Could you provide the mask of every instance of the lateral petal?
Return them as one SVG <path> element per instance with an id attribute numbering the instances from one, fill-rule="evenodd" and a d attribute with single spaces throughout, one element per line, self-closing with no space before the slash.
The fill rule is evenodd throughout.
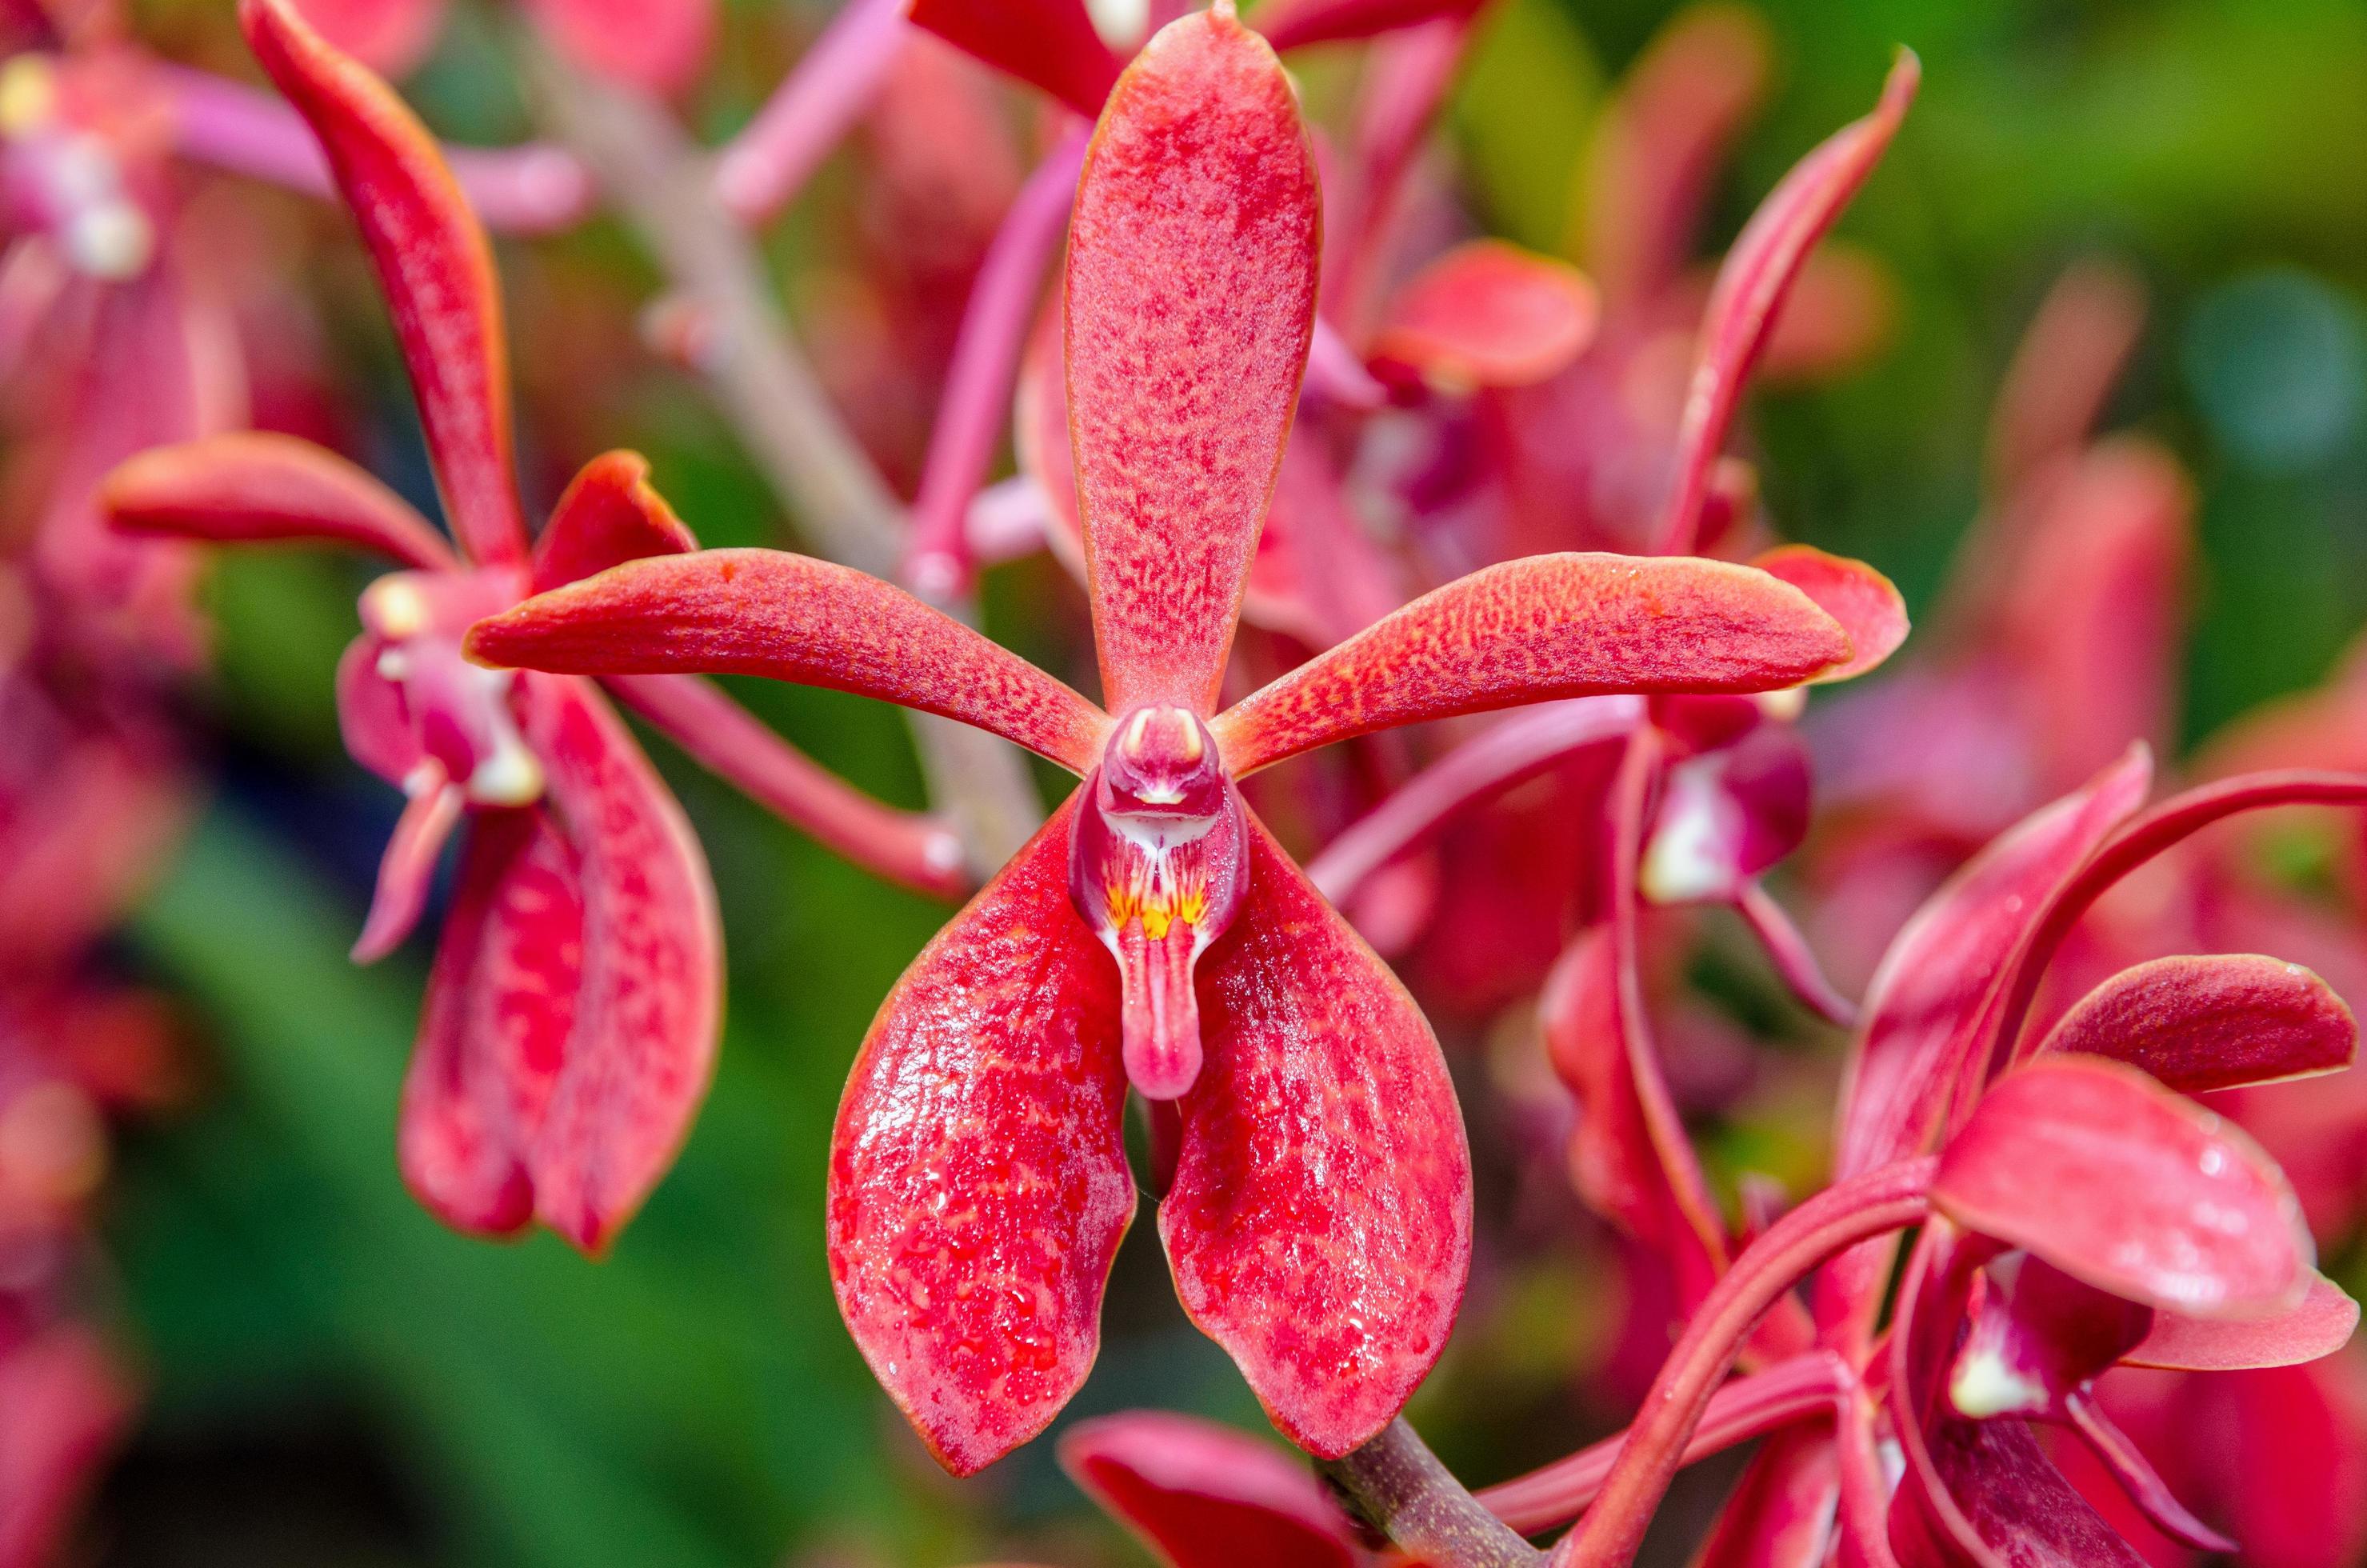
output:
<path id="1" fill-rule="evenodd" d="M 2156 1311 L 2149 1334 L 2122 1358 L 2128 1365 L 2191 1370 L 2224 1371 L 2297 1365 L 2336 1353 L 2349 1342 L 2360 1320 L 2360 1304 L 2332 1280 L 2314 1270 L 2299 1305 L 2263 1319 L 2236 1320 L 2194 1317 L 2165 1310 Z"/>
<path id="2" fill-rule="evenodd" d="M 883 1004 L 851 1073 L 833 1135 L 828 1208 L 828 1256 L 841 1312 L 872 1370 L 947 1469 L 966 1475 L 1041 1432 L 1082 1381 L 1097 1353 L 1101 1292 L 1136 1201 L 1123 1145 L 1118 987 L 1114 965 L 1070 903 L 1067 875 L 1074 795 L 988 886 L 929 943 Z"/>
<path id="3" fill-rule="evenodd" d="M 1175 1568 L 1356 1568 L 1363 1557 L 1346 1517 L 1304 1464 L 1284 1458 L 1271 1443 L 1205 1419 L 1146 1409 L 1080 1423 L 1064 1433 L 1059 1444 L 1060 1463 L 1077 1483 Z"/>
<path id="4" fill-rule="evenodd" d="M 1314 321 L 1320 194 L 1293 89 L 1268 45 L 1226 10 L 1186 15 L 1156 36 L 1118 81 L 1090 146 L 1072 218 L 1065 294 L 1068 403 L 1096 638 L 1106 702 L 1114 714 L 1147 701 L 1172 702 L 1203 715 L 1213 710 L 1259 533 L 1295 411 Z"/>
<path id="5" fill-rule="evenodd" d="M 1434 1037 L 1404 988 L 1251 817 L 1251 889 L 1230 930 L 1203 957 L 1198 972 L 1205 1066 L 1182 1108 L 1182 1140 L 1173 1185 L 1160 1208 L 1160 1229 L 1187 1314 L 1231 1354 L 1278 1428 L 1319 1457 L 1338 1457 L 1374 1437 L 1399 1411 L 1440 1354 L 1462 1298 L 1471 1248 L 1471 1171 L 1460 1111 Z"/>
<path id="6" fill-rule="evenodd" d="M 1379 729 L 1525 703 L 1616 691 L 1755 691 L 1795 685 L 1851 658 L 1849 641 L 1841 627 L 1797 589 L 1755 569 L 1709 560 L 1569 552 L 1523 558 L 1475 572 L 1421 598 L 1254 693 L 1217 718 L 1211 725 L 1237 778 L 1318 746 Z"/>
<path id="7" fill-rule="evenodd" d="M 485 663 L 593 675 L 747 673 L 878 698 L 986 728 L 1082 774 L 1093 766 L 1109 722 L 1094 706 L 1063 684 L 971 630 L 879 579 L 834 564 L 782 551 L 742 549 L 640 560 L 538 596 L 472 627 L 465 645 L 470 657 Z"/>
<path id="8" fill-rule="evenodd" d="M 1100 115 L 1123 63 L 1102 39 L 1082 0 L 913 0 L 908 16 L 912 24 L 934 33 L 977 59 L 1039 88 L 1088 119 Z"/>
<path id="9" fill-rule="evenodd" d="M 385 83 L 324 41 L 281 0 L 242 0 L 240 16 L 251 47 L 266 72 L 312 128 L 374 264 L 406 363 L 453 531 L 479 564 L 506 564 L 523 560 L 527 543 L 515 485 L 505 344 L 497 281 L 487 240 L 432 137 Z"/>
<path id="10" fill-rule="evenodd" d="M 618 449 L 594 459 L 578 472 L 560 499 L 533 549 L 531 585 L 537 593 L 587 577 L 629 560 L 696 551 L 697 540 L 648 481 L 649 464 L 639 453 Z"/>
<path id="11" fill-rule="evenodd" d="M 415 569 L 449 570 L 456 562 L 443 538 L 407 503 L 367 472 L 330 451 L 296 437 L 266 432 L 237 432 L 147 450 L 114 469 L 102 490 L 101 503 L 112 525 L 122 531 L 225 543 L 284 540 L 341 544 L 369 551 Z"/>
<path id="12" fill-rule="evenodd" d="M 2356 1053 L 2359 1026 L 2348 1007 L 2325 982 L 2304 967 L 2258 954 L 2165 957 L 2124 970 L 2090 991 L 2056 1024 L 2038 1051 L 2104 1056 L 2140 1067 L 2173 1089 L 2192 1093 L 2323 1074 L 2350 1066 Z"/>

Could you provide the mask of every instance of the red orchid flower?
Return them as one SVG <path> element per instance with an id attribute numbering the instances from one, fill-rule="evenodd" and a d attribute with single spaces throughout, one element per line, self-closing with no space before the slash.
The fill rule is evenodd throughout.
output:
<path id="1" fill-rule="evenodd" d="M 1119 1118 L 1131 1082 L 1161 1126 L 1161 1231 L 1186 1311 L 1231 1353 L 1285 1434 L 1320 1455 L 1345 1453 L 1385 1426 L 1437 1356 L 1457 1303 L 1468 1257 L 1469 1169 L 1457 1111 L 1433 1038 L 1411 1002 L 1240 802 L 1240 778 L 1326 743 L 1423 720 L 1607 689 L 1748 689 L 1793 684 L 1850 657 L 1847 635 L 1802 593 L 1761 573 L 1708 562 L 1562 555 L 1511 562 L 1446 586 L 1233 706 L 1214 711 L 1247 568 L 1293 413 L 1311 332 L 1318 229 L 1316 176 L 1291 90 L 1268 45 L 1222 8 L 1172 23 L 1127 70 L 1103 115 L 1078 193 L 1066 280 L 1069 389 L 1105 710 L 949 619 L 865 574 L 778 551 L 725 551 L 629 563 L 483 621 L 467 644 L 484 662 L 575 672 L 740 670 L 873 695 L 986 727 L 1087 778 L 1038 835 L 912 965 L 875 1022 L 840 1107 L 831 1176 L 830 1248 L 841 1307 L 874 1369 L 949 1469 L 972 1471 L 1042 1429 L 1091 1367 L 1103 1279 L 1134 1206 Z"/>
<path id="2" fill-rule="evenodd" d="M 338 704 L 349 751 L 408 795 L 356 954 L 365 961 L 392 949 L 418 920 L 442 846 L 465 819 L 471 828 L 430 985 L 404 1108 L 400 1150 L 406 1180 L 436 1214 L 464 1231 L 506 1233 L 538 1217 L 587 1252 L 602 1249 L 669 1165 L 707 1086 L 719 1016 L 720 952 L 708 870 L 686 821 L 613 710 L 587 681 L 483 672 L 460 657 L 460 634 L 480 617 L 630 556 L 693 548 L 629 452 L 595 459 L 568 489 L 530 553 L 515 494 L 503 331 L 489 247 L 424 131 L 382 82 L 325 43 L 278 0 L 254 0 L 241 16 L 257 56 L 320 135 L 389 298 L 459 550 L 377 482 L 331 454 L 284 436 L 236 435 L 143 454 L 109 481 L 108 504 L 121 528 L 219 541 L 307 540 L 368 549 L 404 568 L 372 584 L 360 599 L 364 631 L 340 665 Z M 617 682 L 623 699 L 791 821 L 914 885 L 947 892 L 962 885 L 951 835 L 870 802 L 806 762 L 703 682 Z"/>
<path id="3" fill-rule="evenodd" d="M 667 95 L 682 91 L 699 74 L 710 53 L 718 21 L 715 0 L 524 0 L 527 16 L 559 51 L 582 67 L 625 85 Z M 422 62 L 433 47 L 446 21 L 447 0 L 299 0 L 297 10 L 329 43 L 386 76 L 402 77 Z"/>

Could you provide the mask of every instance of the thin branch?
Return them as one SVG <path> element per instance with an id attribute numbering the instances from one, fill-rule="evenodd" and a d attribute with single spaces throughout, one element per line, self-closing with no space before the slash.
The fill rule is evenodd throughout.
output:
<path id="1" fill-rule="evenodd" d="M 1438 1568 L 1542 1568 L 1546 1557 L 1489 1513 L 1446 1469 L 1405 1420 L 1399 1417 L 1371 1441 L 1337 1460 L 1323 1461 L 1319 1468 L 1341 1489 L 1364 1520 L 1415 1558 Z"/>

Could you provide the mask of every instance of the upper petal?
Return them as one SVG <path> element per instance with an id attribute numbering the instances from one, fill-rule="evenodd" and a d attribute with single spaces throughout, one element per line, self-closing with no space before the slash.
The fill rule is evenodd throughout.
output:
<path id="1" fill-rule="evenodd" d="M 782 551 L 742 549 L 639 560 L 538 596 L 472 627 L 466 645 L 471 657 L 493 664 L 594 675 L 745 673 L 855 692 L 978 724 L 1083 774 L 1098 755 L 1108 721 L 1090 702 L 1041 670 L 896 587 L 850 568 Z"/>
<path id="2" fill-rule="evenodd" d="M 624 562 L 656 555 L 687 553 L 697 549 L 696 539 L 648 481 L 649 464 L 639 453 L 618 449 L 595 458 L 578 472 L 560 499 L 534 547 L 531 581 L 533 591 L 540 592 L 592 575 Z"/>
<path id="3" fill-rule="evenodd" d="M 343 544 L 374 551 L 410 567 L 431 570 L 450 568 L 454 558 L 441 536 L 404 501 L 370 475 L 332 452 L 295 437 L 266 432 L 238 432 L 148 450 L 119 466 L 108 477 L 100 497 L 111 523 L 119 529 L 221 542 L 297 540 Z"/>
<path id="4" fill-rule="evenodd" d="M 2333 1354 L 2348 1344 L 2361 1314 L 2359 1302 L 2326 1276 L 2313 1272 L 2299 1305 L 2264 1318 L 2238 1320 L 2194 1317 L 2169 1311 L 2156 1311 L 2149 1334 L 2122 1359 L 2128 1365 L 2195 1370 L 2225 1371 L 2296 1365 Z"/>
<path id="5" fill-rule="evenodd" d="M 1345 1516 L 1305 1464 L 1286 1459 L 1266 1441 L 1205 1419 L 1146 1409 L 1079 1423 L 1059 1440 L 1060 1463 L 1078 1483 L 1176 1568 L 1357 1568 L 1362 1555 Z"/>
<path id="6" fill-rule="evenodd" d="M 1440 1354 L 1462 1298 L 1471 1247 L 1471 1172 L 1459 1108 L 1434 1037 L 1405 990 L 1252 818 L 1251 889 L 1232 927 L 1198 966 L 1205 1067 L 1182 1106 L 1182 1137 L 1175 1179 L 1158 1217 L 1181 1299 L 1193 1320 L 1230 1353 L 1278 1427 L 1303 1449 L 1334 1458 L 1373 1437 L 1398 1412 Z"/>
<path id="7" fill-rule="evenodd" d="M 1041 1431 L 1082 1381 L 1097 1352 L 1101 1292 L 1136 1199 L 1123 1146 L 1118 994 L 1115 966 L 1072 908 L 1067 886 L 1073 797 L 913 962 L 881 1007 L 852 1071 L 833 1133 L 828 1212 L 830 1264 L 841 1310 L 866 1361 L 941 1460 L 958 1474 L 976 1471 Z"/>
<path id="8" fill-rule="evenodd" d="M 670 1166 L 709 1084 L 720 1022 L 722 941 L 707 862 L 680 808 L 617 715 L 587 683 L 532 677 L 526 703 L 527 737 L 547 771 L 549 794 L 579 861 L 583 904 L 582 975 L 566 1055 L 528 1154 L 538 1217 L 587 1253 L 602 1251 Z"/>
<path id="9" fill-rule="evenodd" d="M 1714 561 L 1571 552 L 1529 557 L 1478 571 L 1424 597 L 1250 696 L 1218 717 L 1211 725 L 1237 778 L 1311 748 L 1377 729 L 1523 703 L 1614 691 L 1754 691 L 1794 685 L 1851 657 L 1842 628 L 1797 589 L 1755 569 Z"/>
<path id="10" fill-rule="evenodd" d="M 2357 1051 L 2358 1023 L 2326 982 L 2301 966 L 2256 954 L 2168 957 L 2135 966 L 2099 984 L 2058 1021 L 2038 1050 L 2102 1055 L 2136 1065 L 2176 1090 L 2191 1093 L 2322 1074 L 2349 1067 Z"/>
<path id="11" fill-rule="evenodd" d="M 1296 405 L 1314 320 L 1319 201 L 1317 176 L 1292 88 L 1269 46 L 1226 11 L 1188 15 L 1157 35 L 1114 88 L 1088 154 L 1072 219 L 1065 296 L 1068 404 L 1105 704 L 1116 713 L 1144 701 L 1169 701 L 1205 715 L 1213 710 L 1255 546 Z"/>
<path id="12" fill-rule="evenodd" d="M 357 222 L 387 299 L 454 532 L 481 565 L 522 560 L 527 541 L 515 487 L 505 342 L 490 245 L 432 138 L 385 83 L 325 42 L 281 0 L 241 0 L 241 20 L 259 62 L 317 134 L 342 196 Z"/>

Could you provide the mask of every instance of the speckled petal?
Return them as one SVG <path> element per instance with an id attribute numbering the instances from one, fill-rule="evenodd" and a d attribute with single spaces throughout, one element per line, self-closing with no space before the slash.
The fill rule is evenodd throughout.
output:
<path id="1" fill-rule="evenodd" d="M 849 1078 L 833 1136 L 828 1204 L 828 1253 L 841 1312 L 866 1361 L 942 1462 L 957 1473 L 971 1473 L 1039 1433 L 1082 1383 L 1096 1355 L 1102 1289 L 1136 1202 L 1123 1145 L 1118 985 L 1115 964 L 1072 908 L 1067 884 L 1073 796 L 987 888 L 922 951 L 881 1007 Z"/>
<path id="2" fill-rule="evenodd" d="M 1464 1293 L 1471 1246 L 1471 1170 L 1459 1108 L 1434 1037 L 1401 985 L 1252 818 L 1251 891 L 1231 929 L 1201 960 L 1199 987 L 1206 1064 L 1184 1102 L 1176 1177 L 1158 1216 L 1180 1296 L 1194 1321 L 1230 1353 L 1280 1430 L 1318 1456 L 1337 1457 L 1374 1437 L 1398 1412 L 1440 1354 Z"/>
<path id="3" fill-rule="evenodd" d="M 1146 701 L 1172 702 L 1205 715 L 1213 710 L 1258 537 L 1297 403 L 1314 320 L 1319 201 L 1316 171 L 1291 87 L 1269 47 L 1226 10 L 1190 15 L 1162 29 L 1118 81 L 1089 151 L 1072 219 L 1065 295 L 1068 403 L 1100 665 L 1108 708 L 1116 714 Z"/>

